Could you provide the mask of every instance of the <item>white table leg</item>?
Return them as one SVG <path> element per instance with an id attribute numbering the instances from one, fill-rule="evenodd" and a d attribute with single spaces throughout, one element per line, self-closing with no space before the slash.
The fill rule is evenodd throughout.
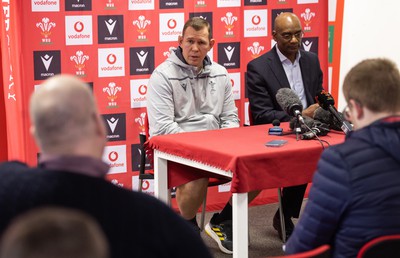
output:
<path id="1" fill-rule="evenodd" d="M 248 193 L 234 193 L 232 198 L 233 214 L 233 258 L 247 258 L 248 256 Z"/>
<path id="2" fill-rule="evenodd" d="M 154 150 L 154 177 L 155 197 L 161 200 L 167 204 L 169 205 L 170 200 L 170 196 L 168 188 L 168 177 L 167 164 L 167 160 L 160 157 L 157 150 Z"/>

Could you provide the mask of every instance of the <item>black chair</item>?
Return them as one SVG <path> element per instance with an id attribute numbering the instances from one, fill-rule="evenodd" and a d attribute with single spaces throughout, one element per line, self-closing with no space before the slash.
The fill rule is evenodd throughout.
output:
<path id="1" fill-rule="evenodd" d="M 387 235 L 378 237 L 373 239 L 369 241 L 360 249 L 358 253 L 357 258 L 396 258 L 400 257 L 400 233 L 395 235 Z"/>
<path id="2" fill-rule="evenodd" d="M 146 167 L 145 169 L 146 163 L 146 156 L 145 143 L 147 140 L 147 136 L 145 132 L 141 132 L 140 134 L 139 132 L 140 148 L 140 156 L 139 173 L 138 177 L 139 181 L 138 190 L 140 192 L 142 192 L 142 188 L 143 180 L 153 180 L 154 178 L 154 174 L 152 173 L 146 173 Z"/>

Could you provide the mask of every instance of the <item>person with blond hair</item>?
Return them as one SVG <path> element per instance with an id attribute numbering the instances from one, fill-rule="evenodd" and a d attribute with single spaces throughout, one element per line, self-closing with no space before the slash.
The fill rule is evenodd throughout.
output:
<path id="1" fill-rule="evenodd" d="M 65 208 L 55 207 L 53 206 L 34 209 L 23 214 L 14 219 L 3 235 L 0 245 L 0 258 L 52 258 L 56 257 L 61 258 L 109 258 L 109 248 L 107 239 L 99 225 L 92 217 L 81 211 Z"/>
<path id="2" fill-rule="evenodd" d="M 324 244 L 329 244 L 332 248 L 332 258 L 345 258 L 356 257 L 359 250 L 368 241 L 383 235 L 400 234 L 400 95 L 400 73 L 396 65 L 391 60 L 384 58 L 375 58 L 362 61 L 354 66 L 345 77 L 343 84 L 343 93 L 348 106 L 345 113 L 354 126 L 354 130 L 347 135 L 344 143 L 327 148 L 321 156 L 304 211 L 286 245 L 286 253 L 291 254 L 313 249 Z"/>

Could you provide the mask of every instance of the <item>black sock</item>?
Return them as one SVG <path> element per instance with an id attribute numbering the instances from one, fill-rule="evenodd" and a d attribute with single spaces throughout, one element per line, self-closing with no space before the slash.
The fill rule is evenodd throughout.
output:
<path id="1" fill-rule="evenodd" d="M 213 218 L 213 223 L 218 224 L 219 224 L 224 221 L 228 220 L 232 220 L 232 207 L 230 203 L 228 202 L 223 209 L 218 215 Z"/>
<path id="2" fill-rule="evenodd" d="M 195 215 L 193 218 L 188 220 L 188 222 L 192 223 L 193 225 L 198 226 L 197 220 Z"/>

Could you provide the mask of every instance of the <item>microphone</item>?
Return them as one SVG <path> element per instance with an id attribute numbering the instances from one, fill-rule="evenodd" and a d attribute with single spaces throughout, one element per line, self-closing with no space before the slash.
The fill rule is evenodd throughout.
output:
<path id="1" fill-rule="evenodd" d="M 269 128 L 268 133 L 270 135 L 281 135 L 283 134 L 283 130 L 280 126 L 279 128 L 280 122 L 278 119 L 274 119 L 272 122 L 273 127 L 271 128 Z"/>
<path id="2" fill-rule="evenodd" d="M 315 98 L 318 104 L 324 109 L 329 111 L 333 116 L 340 124 L 340 127 L 345 134 L 348 134 L 351 130 L 352 132 L 352 125 L 341 116 L 340 117 L 339 113 L 334 106 L 334 100 L 332 96 L 328 91 L 323 90 L 318 93 L 317 94 Z"/>
<path id="3" fill-rule="evenodd" d="M 308 129 L 311 128 L 315 126 L 315 122 L 317 121 L 309 117 L 305 116 L 304 119 L 304 124 L 300 125 L 300 129 L 301 129 L 300 133 L 304 133 L 310 130 Z M 289 122 L 289 127 L 291 130 L 295 130 L 296 126 L 298 126 L 297 123 L 297 119 L 294 117 L 293 116 Z"/>
<path id="4" fill-rule="evenodd" d="M 315 110 L 313 117 L 316 120 L 326 124 L 329 125 L 329 128 L 337 131 L 341 131 L 341 125 L 339 121 L 337 121 L 330 112 L 326 110 L 321 107 L 320 107 Z M 339 112 L 338 114 L 344 119 L 343 115 Z"/>
<path id="5" fill-rule="evenodd" d="M 292 89 L 288 88 L 282 88 L 278 90 L 276 95 L 276 99 L 278 103 L 285 112 L 291 116 L 292 116 L 296 117 L 301 124 L 304 124 L 304 119 L 302 116 L 302 111 L 303 109 L 302 104 L 299 98 L 295 92 Z"/>
<path id="6" fill-rule="evenodd" d="M 310 131 L 306 132 L 301 135 L 301 139 L 306 140 L 314 139 L 315 137 L 320 136 L 326 136 L 330 130 L 328 125 L 323 123 L 316 123 L 311 129 Z"/>

